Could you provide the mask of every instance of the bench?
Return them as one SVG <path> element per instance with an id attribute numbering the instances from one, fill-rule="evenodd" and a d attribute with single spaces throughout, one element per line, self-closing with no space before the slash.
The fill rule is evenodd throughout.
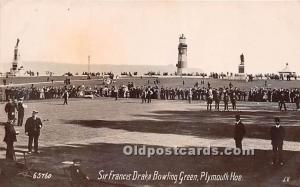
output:
<path id="1" fill-rule="evenodd" d="M 28 155 L 27 151 L 15 149 L 14 151 L 16 156 L 16 154 L 21 154 L 22 156 L 23 162 L 16 161 L 16 167 L 20 169 L 22 169 L 22 171 L 17 173 L 17 175 L 20 175 L 24 177 L 32 177 L 31 173 L 30 169 L 31 171 L 31 166 L 29 166 L 29 164 L 27 156 Z M 6 151 L 6 148 L 0 148 L 0 150 L 2 150 Z"/>

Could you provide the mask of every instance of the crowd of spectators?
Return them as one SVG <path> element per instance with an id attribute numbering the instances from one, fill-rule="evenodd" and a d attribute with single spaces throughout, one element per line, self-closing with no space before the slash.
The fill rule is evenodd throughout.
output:
<path id="1" fill-rule="evenodd" d="M 87 92 L 97 97 L 106 97 L 129 98 L 141 98 L 147 95 L 152 99 L 173 100 L 207 100 L 210 89 L 213 94 L 214 99 L 223 100 L 225 95 L 227 94 L 231 97 L 234 93 L 237 101 L 272 102 L 279 102 L 282 98 L 286 102 L 294 103 L 299 95 L 299 89 L 281 89 L 259 88 L 253 88 L 249 90 L 241 89 L 235 87 L 230 83 L 228 87 L 216 88 L 211 88 L 209 82 L 207 86 L 196 84 L 191 88 L 177 88 L 167 87 L 157 84 L 153 86 L 135 86 L 133 82 L 128 82 L 128 84 L 119 86 L 115 85 L 97 86 L 92 87 L 83 85 L 79 86 L 68 85 L 59 87 L 51 86 L 47 86 L 39 88 L 32 86 L 27 88 L 23 87 L 7 87 L 5 90 L 5 96 L 6 100 L 10 99 L 18 99 L 22 98 L 25 100 L 50 99 L 62 98 L 65 90 L 68 90 L 70 98 L 83 97 Z"/>

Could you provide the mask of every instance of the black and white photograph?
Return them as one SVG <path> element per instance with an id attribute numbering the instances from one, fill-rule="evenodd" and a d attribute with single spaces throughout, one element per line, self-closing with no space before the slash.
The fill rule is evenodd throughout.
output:
<path id="1" fill-rule="evenodd" d="M 0 187 L 220 187 L 300 187 L 300 0 L 275 1 L 229 0 L 212 1 L 200 0 L 0 0 Z"/>

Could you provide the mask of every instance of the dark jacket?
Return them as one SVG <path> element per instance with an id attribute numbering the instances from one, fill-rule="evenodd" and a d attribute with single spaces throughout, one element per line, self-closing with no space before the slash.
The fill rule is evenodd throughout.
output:
<path id="1" fill-rule="evenodd" d="M 29 136 L 35 135 L 39 135 L 40 133 L 40 129 L 42 128 L 42 124 L 41 119 L 37 117 L 34 121 L 33 117 L 29 117 L 26 122 L 25 125 L 25 134 L 27 131 Z"/>
<path id="2" fill-rule="evenodd" d="M 12 103 L 7 103 L 5 106 L 5 112 L 7 113 L 11 113 L 15 112 L 15 105 Z"/>
<path id="3" fill-rule="evenodd" d="M 279 95 L 279 102 L 281 103 L 285 103 L 285 94 L 283 93 Z"/>
<path id="4" fill-rule="evenodd" d="M 229 101 L 229 97 L 228 93 L 224 93 L 224 96 L 223 101 L 226 103 L 230 102 Z"/>
<path id="5" fill-rule="evenodd" d="M 296 94 L 295 99 L 296 104 L 298 102 L 300 102 L 300 98 L 299 94 Z"/>
<path id="6" fill-rule="evenodd" d="M 8 123 L 6 123 L 5 126 L 5 136 L 3 141 L 7 143 L 10 142 L 15 142 L 17 141 L 16 136 L 16 132 L 13 125 Z"/>
<path id="7" fill-rule="evenodd" d="M 15 111 L 16 107 L 14 103 L 7 103 L 5 106 L 5 112 L 8 113 L 8 117 L 10 120 L 15 119 Z"/>
<path id="8" fill-rule="evenodd" d="M 235 123 L 234 132 L 234 139 L 237 140 L 242 140 L 246 133 L 246 131 L 244 125 L 240 120 L 236 125 Z"/>
<path id="9" fill-rule="evenodd" d="M 285 131 L 283 127 L 281 126 L 280 126 L 277 128 L 276 126 L 272 126 L 271 129 L 270 133 L 271 137 L 272 145 L 281 145 L 283 144 L 283 140 L 285 136 Z"/>
<path id="10" fill-rule="evenodd" d="M 24 108 L 23 103 L 20 103 L 19 101 L 17 109 L 18 111 L 18 115 L 21 116 L 19 115 L 24 115 Z"/>

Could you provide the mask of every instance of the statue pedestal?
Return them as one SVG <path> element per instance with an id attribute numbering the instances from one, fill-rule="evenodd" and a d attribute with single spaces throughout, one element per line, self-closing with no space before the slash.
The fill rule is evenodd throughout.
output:
<path id="1" fill-rule="evenodd" d="M 244 73 L 239 73 L 237 74 L 236 74 L 234 79 L 239 80 L 246 80 L 247 75 Z"/>
<path id="2" fill-rule="evenodd" d="M 245 65 L 244 64 L 240 64 L 238 67 L 238 70 L 239 74 L 244 74 L 245 72 Z"/>

